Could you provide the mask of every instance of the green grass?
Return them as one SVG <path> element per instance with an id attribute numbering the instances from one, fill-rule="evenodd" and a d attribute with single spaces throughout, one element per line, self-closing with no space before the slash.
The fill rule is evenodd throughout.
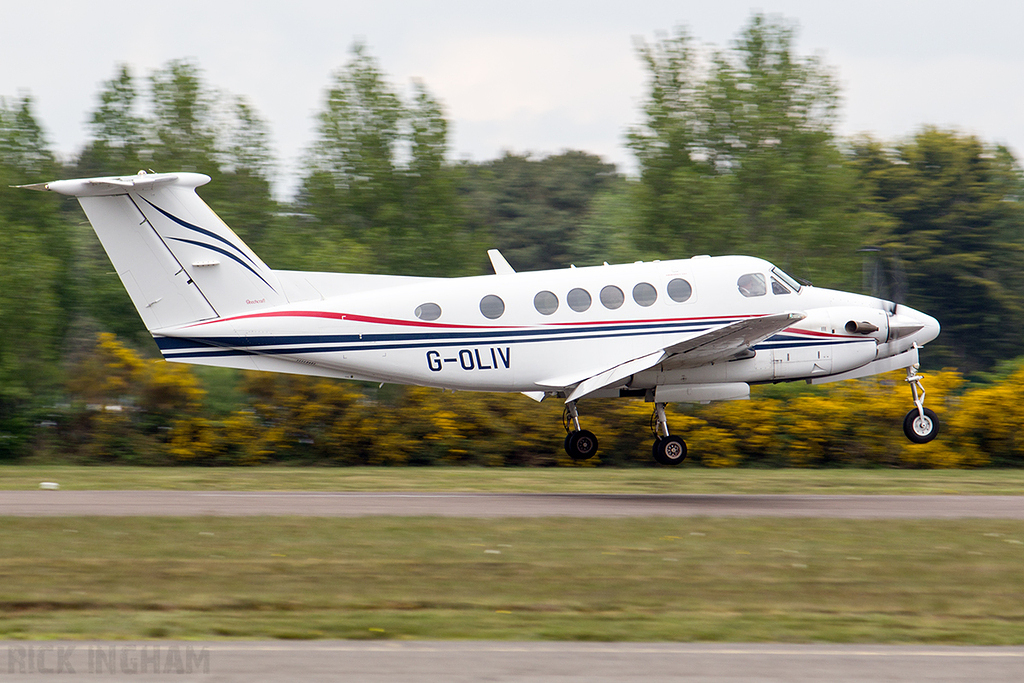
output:
<path id="1" fill-rule="evenodd" d="M 191 468 L 0 465 L 0 490 L 36 489 L 42 481 L 55 481 L 68 490 L 153 490 L 157 489 L 228 490 L 393 491 L 469 491 L 591 493 L 723 493 L 862 494 L 987 494 L 1024 495 L 1024 470 L 885 470 L 839 469 L 825 470 L 785 469 L 755 470 L 750 469 L 660 468 L 611 469 L 586 467 L 543 469 L 493 468 L 323 468 L 319 467 Z"/>
<path id="2" fill-rule="evenodd" d="M 443 638 L 662 641 L 734 641 L 1024 644 L 1024 521 L 902 521 L 738 519 L 545 519 L 493 520 L 418 518 L 88 518 L 0 518 L 0 638 Z"/>

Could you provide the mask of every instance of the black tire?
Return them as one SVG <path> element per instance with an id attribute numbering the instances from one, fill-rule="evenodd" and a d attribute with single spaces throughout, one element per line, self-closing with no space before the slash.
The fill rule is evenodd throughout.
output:
<path id="1" fill-rule="evenodd" d="M 567 453 L 573 460 L 578 461 L 587 460 L 597 453 L 598 445 L 598 441 L 596 436 L 591 432 L 587 430 L 577 430 L 569 433 L 565 440 L 565 449 Z"/>
<path id="2" fill-rule="evenodd" d="M 685 441 L 679 436 L 670 436 L 657 439 L 654 443 L 652 449 L 654 458 L 659 464 L 675 466 L 686 460 L 687 452 L 687 447 Z"/>
<path id="3" fill-rule="evenodd" d="M 910 441 L 914 443 L 921 444 L 928 443 L 936 437 L 939 431 L 940 424 L 936 414 L 930 409 L 924 408 L 924 418 L 920 416 L 919 411 L 915 408 L 908 413 L 904 420 L 903 427 L 905 434 Z"/>

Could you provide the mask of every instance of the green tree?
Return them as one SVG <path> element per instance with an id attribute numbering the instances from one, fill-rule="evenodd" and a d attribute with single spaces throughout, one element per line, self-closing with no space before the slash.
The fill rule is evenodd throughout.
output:
<path id="1" fill-rule="evenodd" d="M 286 232 L 287 227 L 280 215 L 280 208 L 273 196 L 272 181 L 274 176 L 275 160 L 271 145 L 269 127 L 259 113 L 245 98 L 222 95 L 218 107 L 223 112 L 218 122 L 215 155 L 218 165 L 204 172 L 214 176 L 214 182 L 200 190 L 204 198 L 231 227 L 260 255 L 268 258 L 273 255 L 276 233 Z"/>
<path id="2" fill-rule="evenodd" d="M 890 149 L 870 139 L 859 140 L 852 148 L 852 160 L 870 194 L 869 209 L 877 215 L 874 239 L 890 272 L 905 280 L 905 302 L 935 316 L 943 326 L 942 336 L 928 348 L 940 350 L 940 362 L 970 371 L 990 368 L 995 361 L 1024 353 L 1024 279 L 1018 266 L 1024 253 L 1024 212 L 1020 203 L 1024 190 L 1021 168 L 1007 148 L 985 144 L 973 136 L 926 127 L 912 138 Z"/>
<path id="3" fill-rule="evenodd" d="M 498 247 L 516 270 L 535 270 L 566 267 L 576 261 L 583 262 L 594 257 L 594 248 L 581 242 L 594 199 L 603 192 L 623 187 L 624 179 L 616 173 L 614 165 L 604 162 L 597 156 L 583 152 L 569 151 L 561 154 L 538 159 L 507 153 L 497 160 L 476 164 L 465 164 L 464 194 L 468 212 L 477 232 L 488 240 L 488 246 Z"/>
<path id="4" fill-rule="evenodd" d="M 406 274 L 465 274 L 466 254 L 473 236 L 465 230 L 457 195 L 457 171 L 446 162 L 448 127 L 440 104 L 421 83 L 415 83 L 411 104 L 406 104 L 362 43 L 355 44 L 349 64 L 335 73 L 318 116 L 317 135 L 306 157 L 306 170 L 297 204 L 300 211 L 313 221 L 302 227 L 309 235 L 309 244 L 328 239 L 327 253 L 337 253 L 340 248 L 359 256 L 373 255 L 356 268 Z"/>
<path id="5" fill-rule="evenodd" d="M 793 52 L 794 29 L 783 21 L 755 14 L 730 50 L 713 52 L 707 66 L 692 38 L 683 30 L 654 44 L 640 43 L 639 52 L 651 81 L 640 125 L 629 131 L 628 141 L 640 164 L 640 245 L 646 249 L 677 256 L 699 253 L 747 253 L 771 259 L 783 267 L 834 286 L 852 287 L 860 281 L 856 251 L 862 244 L 865 229 L 858 212 L 856 176 L 845 167 L 834 133 L 838 101 L 837 90 L 832 75 L 817 58 L 801 58 Z"/>
<path id="6" fill-rule="evenodd" d="M 484 253 L 486 247 L 477 244 L 474 234 L 469 230 L 459 192 L 461 170 L 448 164 L 448 124 L 441 104 L 421 82 L 415 81 L 412 103 L 407 107 L 406 120 L 410 158 L 408 168 L 404 169 L 403 216 L 408 229 L 397 255 L 401 258 L 392 268 L 413 275 L 460 275 L 475 274 L 473 253 Z M 408 264 L 400 270 L 399 263 Z"/>
<path id="7" fill-rule="evenodd" d="M 154 72 L 150 78 L 152 115 L 149 126 L 154 146 L 152 153 L 154 168 L 159 171 L 187 171 L 206 172 L 217 167 L 215 160 L 217 156 L 216 130 L 213 112 L 215 105 L 215 94 L 204 84 L 199 66 L 185 60 L 172 60 L 165 67 Z"/>
<path id="8" fill-rule="evenodd" d="M 68 311 L 73 294 L 67 276 L 71 259 L 67 238 L 55 205 L 38 194 L 10 187 L 56 177 L 58 166 L 47 145 L 45 133 L 33 113 L 31 97 L 27 94 L 14 101 L 0 98 L 0 458 L 15 457 L 24 453 L 30 438 L 33 412 L 54 387 L 58 376 L 56 369 L 59 353 L 69 322 Z"/>
<path id="9" fill-rule="evenodd" d="M 146 146 L 145 121 L 138 113 L 138 92 L 129 67 L 123 64 L 118 67 L 116 76 L 105 83 L 99 95 L 99 104 L 90 116 L 89 125 L 91 137 L 77 161 L 77 174 L 81 177 L 131 174 L 147 166 L 143 156 Z"/>
<path id="10" fill-rule="evenodd" d="M 399 223 L 401 192 L 396 156 L 404 110 L 402 103 L 377 63 L 362 44 L 358 43 L 353 48 L 351 62 L 333 75 L 333 81 L 326 94 L 324 107 L 318 114 L 316 136 L 307 158 L 307 173 L 301 189 L 303 203 L 319 222 L 343 238 L 380 244 L 386 249 L 388 227 Z"/>

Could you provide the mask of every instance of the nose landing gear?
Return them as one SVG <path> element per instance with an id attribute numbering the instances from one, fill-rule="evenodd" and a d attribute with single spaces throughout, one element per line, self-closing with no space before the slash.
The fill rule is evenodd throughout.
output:
<path id="1" fill-rule="evenodd" d="M 917 375 L 916 371 L 919 366 L 915 364 L 907 368 L 907 381 L 911 387 L 912 396 L 915 407 L 905 416 L 903 427 L 906 437 L 914 443 L 921 444 L 929 442 L 937 436 L 940 424 L 936 414 L 931 409 L 925 408 L 923 404 L 926 393 L 921 383 L 921 376 Z"/>

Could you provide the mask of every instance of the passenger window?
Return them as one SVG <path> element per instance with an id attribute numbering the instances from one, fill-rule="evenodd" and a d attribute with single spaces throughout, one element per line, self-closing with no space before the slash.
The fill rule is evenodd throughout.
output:
<path id="1" fill-rule="evenodd" d="M 738 278 L 737 285 L 740 292 L 744 297 L 755 297 L 764 296 L 767 291 L 765 276 L 757 272 L 743 275 Z"/>
<path id="2" fill-rule="evenodd" d="M 668 283 L 667 288 L 667 292 L 670 298 L 676 302 L 685 302 L 692 296 L 692 289 L 690 285 L 686 280 L 679 278 L 675 278 Z"/>
<path id="3" fill-rule="evenodd" d="M 438 319 L 441 314 L 441 309 L 439 305 L 435 303 L 424 303 L 417 307 L 414 313 L 417 318 L 426 321 L 433 321 Z"/>
<path id="4" fill-rule="evenodd" d="M 577 312 L 583 312 L 589 309 L 592 302 L 591 296 L 586 290 L 579 288 L 574 288 L 567 294 L 567 302 L 570 308 Z"/>
<path id="5" fill-rule="evenodd" d="M 792 292 L 787 288 L 780 282 L 773 277 L 771 279 L 772 284 L 772 288 L 773 294 L 778 295 L 784 295 Z"/>
<path id="6" fill-rule="evenodd" d="M 553 293 L 549 291 L 540 291 L 535 297 L 534 304 L 537 311 L 544 315 L 551 315 L 557 310 L 559 302 L 557 296 Z"/>
<path id="7" fill-rule="evenodd" d="M 635 302 L 641 306 L 648 307 L 654 304 L 657 298 L 657 291 L 651 284 L 642 282 L 635 286 L 632 293 Z"/>
<path id="8" fill-rule="evenodd" d="M 505 306 L 503 300 L 499 297 L 495 295 L 487 295 L 480 301 L 480 311 L 487 319 L 497 319 L 503 314 Z"/>
<path id="9" fill-rule="evenodd" d="M 613 285 L 607 285 L 600 292 L 600 301 L 605 307 L 611 310 L 619 309 L 624 302 L 624 294 L 621 289 Z"/>

